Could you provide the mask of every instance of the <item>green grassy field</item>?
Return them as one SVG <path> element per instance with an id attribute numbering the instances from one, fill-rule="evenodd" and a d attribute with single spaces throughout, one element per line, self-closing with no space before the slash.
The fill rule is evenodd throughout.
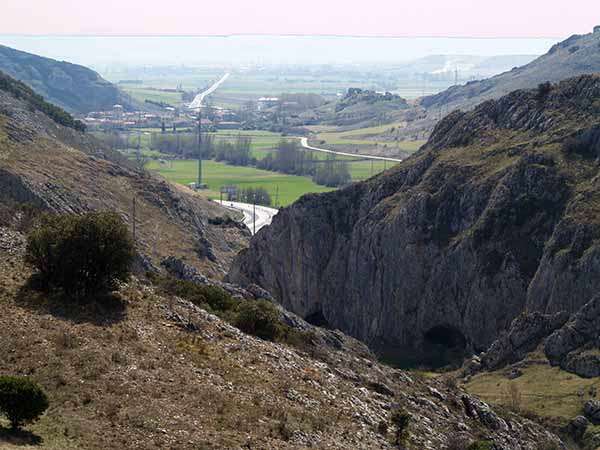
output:
<path id="1" fill-rule="evenodd" d="M 235 130 L 220 130 L 216 132 L 207 134 L 213 135 L 216 143 L 220 141 L 227 141 L 234 142 L 238 136 L 246 136 L 251 138 L 252 140 L 251 146 L 252 156 L 258 159 L 262 159 L 271 151 L 277 148 L 279 142 L 284 139 L 280 134 L 266 131 L 252 130 L 237 131 Z"/>
<path id="2" fill-rule="evenodd" d="M 353 181 L 358 181 L 366 179 L 392 167 L 396 164 L 392 162 L 379 161 L 375 160 L 373 161 L 353 161 L 348 164 L 350 173 Z"/>
<path id="3" fill-rule="evenodd" d="M 209 188 L 207 194 L 212 198 L 219 198 L 219 188 L 224 185 L 237 185 L 241 187 L 264 187 L 269 193 L 275 203 L 276 193 L 278 189 L 278 206 L 288 205 L 296 200 L 305 193 L 329 191 L 333 189 L 317 185 L 308 177 L 288 175 L 246 167 L 233 166 L 209 160 L 204 160 L 203 165 L 204 178 Z M 157 161 L 150 161 L 148 169 L 156 171 L 170 181 L 184 185 L 196 181 L 197 165 L 196 160 L 178 160 L 173 162 L 172 167 L 161 166 Z"/>
<path id="4" fill-rule="evenodd" d="M 484 400 L 496 405 L 508 405 L 510 398 L 508 386 L 515 385 L 520 395 L 520 408 L 525 411 L 530 411 L 540 416 L 561 418 L 565 422 L 582 412 L 584 402 L 590 398 L 590 388 L 597 390 L 600 386 L 600 382 L 597 378 L 585 379 L 555 367 L 534 364 L 522 369 L 523 375 L 513 380 L 509 380 L 502 370 L 494 372 L 485 372 L 475 376 L 465 386 L 467 391 L 480 397 Z"/>
<path id="5" fill-rule="evenodd" d="M 380 126 L 346 131 L 337 131 L 331 130 L 319 131 L 315 138 L 318 141 L 323 141 L 327 144 L 332 145 L 379 145 L 408 152 L 415 152 L 426 142 L 421 140 L 415 141 L 401 141 L 397 142 L 378 139 L 378 136 L 389 131 L 393 128 L 398 126 L 398 124 L 388 124 Z"/>
<path id="6" fill-rule="evenodd" d="M 156 102 L 164 102 L 175 106 L 182 102 L 182 94 L 178 92 L 166 92 L 148 88 L 146 87 L 133 87 L 120 85 L 120 87 L 128 94 L 136 100 L 142 102 L 149 100 Z"/>

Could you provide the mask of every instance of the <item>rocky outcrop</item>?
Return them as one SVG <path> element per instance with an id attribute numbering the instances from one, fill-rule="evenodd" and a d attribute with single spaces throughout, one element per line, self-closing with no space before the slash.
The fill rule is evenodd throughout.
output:
<path id="1" fill-rule="evenodd" d="M 518 361 L 524 358 L 526 354 L 536 349 L 544 339 L 554 331 L 562 326 L 568 319 L 568 314 L 564 312 L 548 315 L 535 312 L 533 313 L 523 313 L 513 320 L 508 330 L 499 337 L 481 357 L 482 367 L 489 370 L 495 370 L 504 366 Z"/>
<path id="2" fill-rule="evenodd" d="M 498 101 L 488 101 L 469 113 L 453 113 L 438 125 L 428 144 L 413 157 L 374 178 L 331 193 L 305 196 L 293 205 L 280 211 L 271 225 L 255 235 L 248 250 L 240 252 L 228 276 L 238 284 L 255 283 L 270 291 L 286 308 L 309 320 L 317 317 L 320 323 L 342 330 L 362 340 L 382 354 L 401 362 L 433 355 L 440 364 L 469 352 L 485 350 L 524 310 L 549 314 L 564 311 L 571 315 L 600 290 L 600 180 L 596 158 L 565 143 L 582 130 L 591 129 L 599 123 L 600 77 L 586 76 L 566 81 L 545 91 L 517 91 Z"/>
<path id="3" fill-rule="evenodd" d="M 566 430 L 569 435 L 573 437 L 576 441 L 580 441 L 583 437 L 589 425 L 588 419 L 584 416 L 577 416 L 571 420 L 567 426 Z"/>
<path id="4" fill-rule="evenodd" d="M 234 284 L 208 278 L 200 273 L 196 268 L 187 264 L 179 258 L 171 256 L 161 261 L 161 266 L 165 268 L 168 274 L 178 279 L 202 285 L 217 287 L 226 291 L 235 299 L 242 301 L 264 299 L 274 302 L 272 295 L 267 291 L 256 285 L 251 284 L 243 288 Z M 293 329 L 311 333 L 313 342 L 322 346 L 338 350 L 350 351 L 365 356 L 374 357 L 371 351 L 362 343 L 336 330 L 328 330 L 308 323 L 297 315 L 285 309 L 277 304 L 282 322 L 289 326 Z M 370 387 L 381 393 L 386 391 L 386 386 L 376 382 L 371 382 Z M 187 322 L 181 321 L 182 326 L 187 326 Z"/>
<path id="5" fill-rule="evenodd" d="M 596 400 L 588 400 L 584 405 L 584 411 L 585 417 L 589 419 L 594 425 L 600 425 L 600 401 Z"/>
<path id="6" fill-rule="evenodd" d="M 596 296 L 575 314 L 566 325 L 556 331 L 546 340 L 544 350 L 551 364 L 559 365 L 564 369 L 584 377 L 593 377 L 600 376 L 600 296 Z"/>
<path id="7" fill-rule="evenodd" d="M 597 342 L 587 346 L 588 348 L 579 349 L 571 352 L 560 362 L 561 367 L 565 370 L 579 375 L 586 378 L 591 378 L 600 376 L 600 350 Z"/>

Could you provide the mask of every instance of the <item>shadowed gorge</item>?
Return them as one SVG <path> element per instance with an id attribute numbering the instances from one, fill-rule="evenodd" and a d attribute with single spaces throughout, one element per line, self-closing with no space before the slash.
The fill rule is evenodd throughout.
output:
<path id="1" fill-rule="evenodd" d="M 380 352 L 392 346 L 398 354 L 414 355 L 425 363 L 424 349 L 445 341 L 448 347 L 482 351 L 524 310 L 573 312 L 587 302 L 599 287 L 600 204 L 598 166 L 595 154 L 595 130 L 600 120 L 600 77 L 584 76 L 564 81 L 554 87 L 514 92 L 499 100 L 485 102 L 470 112 L 454 112 L 439 123 L 426 146 L 413 157 L 374 178 L 333 193 L 306 196 L 277 215 L 272 226 L 261 231 L 235 261 L 228 278 L 239 283 L 256 283 L 271 291 L 286 308 L 307 317 L 318 303 L 327 323 L 365 341 Z"/>

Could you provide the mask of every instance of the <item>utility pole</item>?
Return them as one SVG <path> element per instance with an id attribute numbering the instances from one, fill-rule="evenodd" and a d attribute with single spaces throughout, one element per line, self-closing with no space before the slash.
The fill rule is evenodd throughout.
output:
<path id="1" fill-rule="evenodd" d="M 200 190 L 202 183 L 202 140 L 201 117 L 201 107 L 199 104 L 198 111 L 198 171 L 197 184 L 196 188 Z"/>
<path id="2" fill-rule="evenodd" d="M 141 160 L 141 111 L 139 111 L 138 116 L 138 133 L 137 152 L 137 156 L 136 154 L 138 165 Z"/>
<path id="3" fill-rule="evenodd" d="M 135 246 L 136 240 L 136 197 L 134 194 L 133 198 L 132 213 L 132 235 L 134 244 Z"/>
<path id="4" fill-rule="evenodd" d="M 253 235 L 257 234 L 256 233 L 256 192 L 253 197 Z"/>

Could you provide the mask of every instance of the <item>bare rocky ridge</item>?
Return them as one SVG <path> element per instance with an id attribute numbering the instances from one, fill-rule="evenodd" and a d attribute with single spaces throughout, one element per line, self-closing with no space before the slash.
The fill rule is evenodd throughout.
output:
<path id="1" fill-rule="evenodd" d="M 404 363 L 413 363 L 416 355 L 435 355 L 436 361 L 416 358 L 430 364 L 458 361 L 467 352 L 484 350 L 525 310 L 547 314 L 563 311 L 571 315 L 589 301 L 600 288 L 600 204 L 599 147 L 595 139 L 600 121 L 600 76 L 582 76 L 541 90 L 517 91 L 497 101 L 488 101 L 469 112 L 455 112 L 438 124 L 427 145 L 413 157 L 378 176 L 336 192 L 305 196 L 275 216 L 272 226 L 262 229 L 236 259 L 228 277 L 239 284 L 255 283 L 270 291 L 286 308 L 307 319 L 340 329 L 362 340 L 382 354 Z"/>
<path id="2" fill-rule="evenodd" d="M 448 111 L 458 108 L 464 109 L 472 107 L 486 100 L 498 98 L 514 90 L 532 88 L 545 81 L 556 82 L 572 77 L 600 71 L 600 30 L 584 35 L 574 35 L 552 47 L 547 53 L 527 64 L 487 79 L 469 82 L 465 85 L 454 86 L 438 94 L 422 98 L 421 105 L 428 109 L 444 107 Z"/>
<path id="3" fill-rule="evenodd" d="M 550 364 L 560 367 L 564 370 L 574 373 L 582 377 L 589 378 L 600 376 L 600 327 L 599 323 L 600 313 L 600 296 L 596 296 L 570 317 L 565 311 L 550 315 L 541 314 L 537 312 L 522 314 L 514 320 L 508 330 L 499 337 L 490 347 L 487 351 L 467 362 L 464 367 L 466 374 L 471 374 L 483 370 L 494 370 L 522 360 L 531 352 L 541 347 Z"/>
<path id="4" fill-rule="evenodd" d="M 427 136 L 444 116 L 457 109 L 468 110 L 487 100 L 498 99 L 516 90 L 536 88 L 541 83 L 550 82 L 555 83 L 572 77 L 600 72 L 600 27 L 595 27 L 594 32 L 583 35 L 575 35 L 555 45 L 545 54 L 527 64 L 489 78 L 469 82 L 465 84 L 453 86 L 439 93 L 421 98 L 417 105 L 405 112 L 406 126 L 397 132 L 406 138 Z"/>

